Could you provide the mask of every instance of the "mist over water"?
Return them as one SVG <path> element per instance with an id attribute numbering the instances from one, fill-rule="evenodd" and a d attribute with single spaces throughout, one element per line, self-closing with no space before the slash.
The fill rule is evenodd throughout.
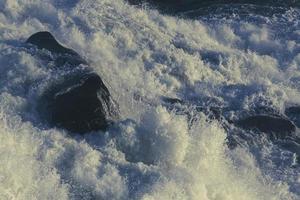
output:
<path id="1" fill-rule="evenodd" d="M 267 107 L 282 114 L 287 106 L 300 103 L 299 83 L 300 49 L 300 11 L 297 7 L 297 1 L 277 2 L 272 6 L 268 4 L 221 4 L 185 9 L 177 15 L 169 16 L 148 6 L 136 6 L 122 0 L 67 1 L 57 0 L 17 1 L 5 0 L 0 3 L 0 199 L 149 199 L 242 200 L 295 200 L 300 198 L 300 169 L 299 163 L 300 147 L 296 140 L 271 142 L 265 134 L 240 129 L 228 123 L 227 119 L 235 120 L 250 112 L 262 112 L 259 107 Z M 64 70 L 53 70 L 53 65 L 43 58 L 51 55 L 49 51 L 35 49 L 24 43 L 31 34 L 44 30 L 50 31 L 61 43 L 77 52 L 85 58 L 96 73 L 100 75 L 120 108 L 120 119 L 105 132 L 97 131 L 82 135 L 55 128 L 51 128 L 44 124 L 37 114 L 36 107 L 39 98 L 46 89 L 57 82 Z M 207 113 L 197 110 L 199 106 L 220 108 L 226 119 L 218 120 L 211 119 Z M 176 98 L 186 102 L 173 109 L 162 97 Z"/>

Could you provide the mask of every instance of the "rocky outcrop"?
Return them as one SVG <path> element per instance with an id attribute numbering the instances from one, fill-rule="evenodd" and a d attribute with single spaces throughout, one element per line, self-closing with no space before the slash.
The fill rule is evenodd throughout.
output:
<path id="1" fill-rule="evenodd" d="M 75 67 L 81 64 L 88 64 L 78 53 L 71 49 L 65 47 L 56 41 L 56 40 L 52 34 L 48 32 L 44 31 L 42 32 L 38 32 L 29 37 L 26 42 L 33 45 L 39 49 L 44 49 L 49 51 L 54 55 L 52 55 L 56 65 L 56 67 L 62 67 L 67 64 L 71 65 L 71 66 Z"/>
<path id="2" fill-rule="evenodd" d="M 55 65 L 56 70 L 59 70 L 57 74 L 61 73 L 60 77 L 52 83 L 50 87 L 46 89 L 39 100 L 37 111 L 46 122 L 51 126 L 56 126 L 60 128 L 64 128 L 70 131 L 75 132 L 82 133 L 99 130 L 105 131 L 109 124 L 118 117 L 118 109 L 116 104 L 113 100 L 108 89 L 103 82 L 99 75 L 95 73 L 92 69 L 87 66 L 87 62 L 76 52 L 59 44 L 53 36 L 48 32 L 39 32 L 28 38 L 27 42 L 41 50 L 50 52 L 52 61 Z"/>

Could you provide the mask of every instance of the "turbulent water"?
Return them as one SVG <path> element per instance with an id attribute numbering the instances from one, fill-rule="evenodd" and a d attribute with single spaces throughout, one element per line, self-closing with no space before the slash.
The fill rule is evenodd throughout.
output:
<path id="1" fill-rule="evenodd" d="M 267 106 L 282 114 L 287 105 L 300 104 L 300 11 L 297 7 L 241 4 L 221 4 L 185 10 L 177 15 L 168 16 L 150 8 L 148 3 L 144 6 L 136 6 L 122 0 L 0 0 L 0 199 L 52 199 L 81 199 L 204 200 L 285 200 L 300 199 L 300 167 L 299 163 L 300 147 L 296 142 L 270 141 L 265 135 L 239 129 L 231 125 L 225 129 L 226 119 L 235 119 L 260 106 Z M 102 78 L 119 105 L 121 118 L 105 132 L 97 131 L 82 135 L 68 132 L 62 129 L 50 128 L 43 124 L 36 112 L 37 99 L 49 85 L 55 83 L 62 71 L 53 70 L 34 50 L 24 43 L 31 34 L 44 30 L 50 31 L 60 42 L 81 54 Z M 225 108 L 223 120 L 212 120 L 207 112 L 196 111 L 195 106 Z M 162 97 L 177 98 L 185 102 L 172 110 Z M 282 148 L 286 144 L 293 148 Z"/>

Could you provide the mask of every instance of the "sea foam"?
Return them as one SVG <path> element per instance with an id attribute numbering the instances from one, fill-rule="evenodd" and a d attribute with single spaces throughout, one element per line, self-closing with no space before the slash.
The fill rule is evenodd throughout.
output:
<path id="1" fill-rule="evenodd" d="M 224 129 L 221 122 L 211 120 L 200 111 L 192 121 L 187 115 L 165 108 L 160 100 L 161 96 L 177 97 L 191 104 L 206 106 L 213 105 L 227 107 L 229 111 L 225 115 L 229 118 L 237 118 L 240 110 L 250 110 L 256 105 L 270 106 L 282 112 L 287 103 L 300 103 L 299 85 L 300 75 L 297 71 L 300 61 L 299 9 L 289 8 L 274 12 L 271 16 L 234 14 L 223 18 L 216 13 L 210 18 L 188 19 L 166 16 L 155 10 L 135 7 L 122 0 L 70 1 L 32 1 L 28 0 L 18 1 L 5 0 L 0 2 L 0 157 L 0 199 L 182 199 L 209 200 L 226 199 L 231 200 L 250 199 L 299 199 L 299 165 L 295 164 L 296 154 L 283 149 L 267 140 L 264 136 L 246 132 L 236 134 Z M 59 72 L 51 70 L 51 65 L 40 57 L 50 53 L 46 51 L 36 51 L 23 43 L 33 33 L 42 30 L 50 31 L 63 44 L 75 50 L 91 63 L 91 67 L 102 77 L 120 107 L 121 117 L 107 132 L 92 132 L 83 136 L 68 133 L 64 130 L 47 127 L 39 118 L 35 111 L 36 101 L 45 89 L 59 79 Z M 228 134 L 232 134 L 238 144 L 234 149 L 227 148 Z M 196 112 L 192 107 L 188 112 Z"/>

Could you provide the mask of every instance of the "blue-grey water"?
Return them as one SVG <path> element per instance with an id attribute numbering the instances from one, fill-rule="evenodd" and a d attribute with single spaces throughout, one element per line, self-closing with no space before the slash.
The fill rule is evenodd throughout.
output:
<path id="1" fill-rule="evenodd" d="M 286 107 L 300 104 L 300 18 L 299 1 L 195 1 L 150 1 L 146 2 L 118 0 L 21 0 L 1 0 L 0 5 L 0 199 L 85 199 L 200 200 L 300 200 L 300 144 L 294 138 L 271 140 L 266 133 L 241 129 L 230 122 L 249 114 L 276 113 L 283 116 Z M 83 135 L 45 126 L 36 113 L 37 101 L 46 89 L 57 81 L 64 70 L 56 71 L 41 55 L 52 56 L 45 50 L 37 51 L 23 43 L 31 34 L 43 30 L 49 31 L 64 45 L 75 50 L 87 60 L 95 72 L 101 76 L 120 108 L 120 119 L 105 132 L 97 131 Z M 222 112 L 222 118 L 216 119 L 200 108 L 213 107 Z M 166 101 L 166 97 L 179 100 L 175 107 Z M 294 134 L 299 135 L 298 128 Z"/>

